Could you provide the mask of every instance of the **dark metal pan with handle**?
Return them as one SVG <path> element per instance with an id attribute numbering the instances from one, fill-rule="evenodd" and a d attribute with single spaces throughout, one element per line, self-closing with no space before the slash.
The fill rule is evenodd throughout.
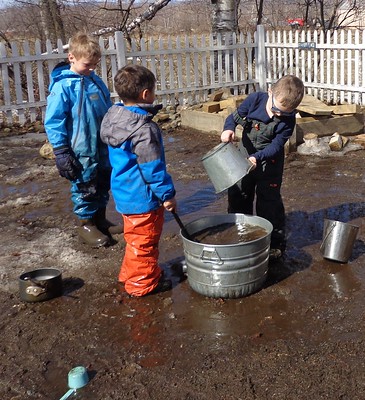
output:
<path id="1" fill-rule="evenodd" d="M 62 283 L 62 273 L 58 269 L 48 268 L 43 268 L 23 273 L 19 278 L 19 292 L 21 300 L 28 302 L 39 302 L 51 299 L 62 295 L 63 290 Z"/>

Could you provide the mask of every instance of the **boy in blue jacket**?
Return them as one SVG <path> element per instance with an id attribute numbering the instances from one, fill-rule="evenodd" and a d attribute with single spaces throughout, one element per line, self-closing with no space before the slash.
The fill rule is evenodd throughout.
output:
<path id="1" fill-rule="evenodd" d="M 250 94 L 232 114 L 226 119 L 221 137 L 222 142 L 232 141 L 235 137 L 235 129 L 238 124 L 243 125 L 242 143 L 249 155 L 249 160 L 254 164 L 254 169 L 239 182 L 228 190 L 228 212 L 235 213 L 253 214 L 253 207 L 256 193 L 256 214 L 266 219 L 272 223 L 273 229 L 271 240 L 270 259 L 280 258 L 286 248 L 285 225 L 285 212 L 281 194 L 281 190 L 284 162 L 284 145 L 292 134 L 296 123 L 295 109 L 300 103 L 304 95 L 304 85 L 300 79 L 292 75 L 286 75 L 279 79 L 268 92 L 258 92 Z"/>
<path id="2" fill-rule="evenodd" d="M 69 45 L 68 63 L 61 63 L 52 71 L 45 120 L 45 127 L 48 139 L 52 146 L 56 159 L 56 165 L 60 175 L 71 182 L 71 199 L 73 203 L 73 210 L 80 222 L 78 232 L 81 239 L 88 244 L 94 247 L 104 246 L 108 244 L 111 233 L 122 233 L 122 226 L 115 226 L 105 218 L 106 207 L 109 199 L 110 179 L 111 167 L 109 162 L 107 146 L 100 139 L 100 128 L 103 117 L 111 105 L 110 94 L 104 82 L 95 74 L 94 70 L 101 57 L 101 51 L 98 42 L 85 34 L 80 32 L 71 38 Z"/>
<path id="3" fill-rule="evenodd" d="M 109 157 L 112 167 L 111 187 L 117 210 L 123 215 L 124 229 L 124 236 L 126 243 L 125 253 L 119 276 L 119 282 L 124 283 L 126 292 L 133 296 L 142 296 L 171 289 L 171 280 L 164 279 L 162 271 L 158 264 L 159 251 L 158 247 L 164 220 L 164 210 L 175 211 L 176 207 L 175 190 L 171 176 L 167 173 L 161 128 L 152 119 L 161 107 L 154 105 L 156 80 L 154 74 L 145 67 L 137 65 L 127 65 L 118 71 L 114 79 L 115 89 L 123 103 L 119 103 L 111 107 L 103 119 L 101 130 L 101 140 L 109 146 Z"/>

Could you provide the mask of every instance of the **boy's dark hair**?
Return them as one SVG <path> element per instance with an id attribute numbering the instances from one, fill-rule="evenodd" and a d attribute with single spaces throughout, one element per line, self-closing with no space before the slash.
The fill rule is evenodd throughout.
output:
<path id="1" fill-rule="evenodd" d="M 139 65 L 129 64 L 120 69 L 117 73 L 114 78 L 115 89 L 118 94 L 120 98 L 123 102 L 128 101 L 137 101 L 141 92 L 146 89 L 152 91 L 154 88 L 156 83 L 156 79 L 154 75 L 150 70 L 143 66 Z"/>

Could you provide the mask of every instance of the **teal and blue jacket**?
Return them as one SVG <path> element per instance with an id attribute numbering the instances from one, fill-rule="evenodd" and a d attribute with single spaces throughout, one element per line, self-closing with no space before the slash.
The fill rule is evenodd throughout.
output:
<path id="1" fill-rule="evenodd" d="M 119 103 L 110 108 L 103 120 L 101 130 L 101 139 L 109 146 L 109 156 L 112 167 L 111 187 L 117 211 L 123 214 L 140 214 L 150 212 L 160 207 L 163 202 L 172 199 L 175 195 L 175 191 L 171 176 L 167 173 L 163 143 L 162 132 L 158 126 L 152 119 L 158 110 L 157 106 L 142 104 L 128 108 Z"/>
<path id="2" fill-rule="evenodd" d="M 55 67 L 51 75 L 51 80 L 49 88 L 50 93 L 47 99 L 47 106 L 45 118 L 45 127 L 48 139 L 54 149 L 68 146 L 82 165 L 83 169 L 78 181 L 87 182 L 94 179 L 98 168 L 106 169 L 110 168 L 107 146 L 100 139 L 100 128 L 103 117 L 112 104 L 109 91 L 102 79 L 93 72 L 88 76 L 78 74 L 70 70 L 70 65 L 65 62 Z"/>

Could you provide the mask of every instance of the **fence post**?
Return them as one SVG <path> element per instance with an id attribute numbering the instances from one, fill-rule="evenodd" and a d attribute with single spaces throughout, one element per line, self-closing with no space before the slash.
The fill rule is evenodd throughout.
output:
<path id="1" fill-rule="evenodd" d="M 118 69 L 119 69 L 126 65 L 127 63 L 125 40 L 122 32 L 121 31 L 117 31 L 116 33 L 115 31 L 115 40 L 117 59 L 117 63 Z"/>
<path id="2" fill-rule="evenodd" d="M 266 60 L 265 37 L 265 30 L 263 25 L 258 25 L 257 28 L 255 37 L 256 47 L 256 53 L 255 57 L 256 61 L 256 77 L 258 81 L 259 89 L 261 91 L 267 91 L 266 82 Z"/>

